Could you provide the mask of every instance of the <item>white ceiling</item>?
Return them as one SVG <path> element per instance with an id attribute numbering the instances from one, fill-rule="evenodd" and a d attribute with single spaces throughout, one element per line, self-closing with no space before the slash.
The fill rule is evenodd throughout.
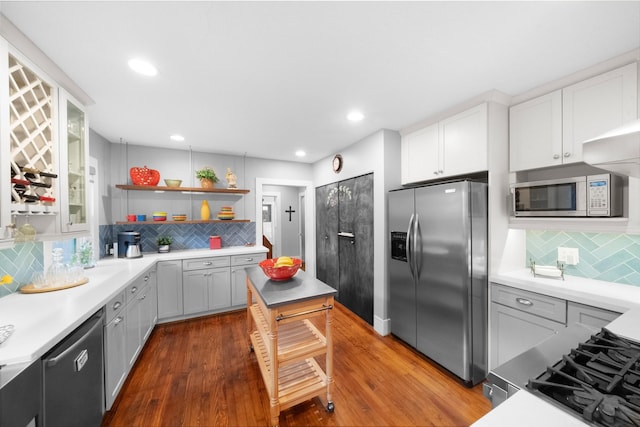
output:
<path id="1" fill-rule="evenodd" d="M 0 10 L 96 102 L 88 107 L 91 128 L 113 143 L 121 139 L 131 144 L 185 148 L 200 151 L 309 162 L 313 162 L 332 154 L 382 128 L 399 130 L 493 88 L 513 96 L 640 46 L 640 1 L 536 2 L 313 2 L 107 1 L 103 2 L 1 1 Z M 154 79 L 135 75 L 128 69 L 127 60 L 138 55 L 152 61 L 160 71 Z M 346 114 L 357 107 L 366 117 L 359 124 L 346 121 Z M 183 134 L 187 139 L 181 144 L 168 140 L 171 133 Z M 303 149 L 309 154 L 302 160 L 294 156 L 295 149 Z"/>

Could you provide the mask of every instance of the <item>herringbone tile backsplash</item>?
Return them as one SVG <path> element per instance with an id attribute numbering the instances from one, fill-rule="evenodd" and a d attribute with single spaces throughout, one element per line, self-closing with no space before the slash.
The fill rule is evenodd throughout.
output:
<path id="1" fill-rule="evenodd" d="M 136 224 L 100 226 L 101 246 L 101 257 L 105 257 L 104 250 L 105 243 L 117 242 L 118 233 L 122 231 L 140 231 L 143 252 L 157 252 L 156 240 L 158 236 L 171 236 L 175 240 L 171 246 L 172 250 L 196 249 L 209 248 L 209 236 L 216 235 L 221 237 L 223 247 L 238 246 L 255 243 L 255 222 L 243 223 L 233 223 L 207 223 L 185 224 Z"/>
<path id="2" fill-rule="evenodd" d="M 16 243 L 14 247 L 9 249 L 0 250 L 0 277 L 10 274 L 13 278 L 13 283 L 0 286 L 0 297 L 5 296 L 17 291 L 21 286 L 30 283 L 34 272 L 40 272 L 44 270 L 43 255 L 43 246 L 42 242 L 28 242 L 24 243 Z"/>
<path id="3" fill-rule="evenodd" d="M 526 234 L 526 263 L 533 259 L 537 264 L 548 265 L 555 265 L 557 258 L 557 247 L 564 247 L 579 248 L 579 262 L 576 266 L 570 265 L 565 266 L 565 274 L 631 285 L 640 286 L 640 235 L 603 233 L 593 233 L 550 231 L 537 231 L 529 230 Z"/>
<path id="4" fill-rule="evenodd" d="M 156 238 L 161 235 L 166 235 L 174 238 L 174 242 L 171 246 L 173 250 L 209 248 L 209 236 L 216 235 L 221 237 L 223 247 L 238 246 L 255 243 L 255 222 L 243 223 L 218 223 L 186 224 L 146 224 L 124 225 L 104 225 L 99 227 L 100 237 L 99 258 L 105 257 L 105 244 L 117 241 L 117 232 L 122 231 L 140 231 L 143 252 L 157 252 Z M 13 278 L 13 283 L 6 285 L 0 285 L 0 298 L 15 292 L 22 286 L 31 283 L 33 272 L 42 272 L 44 268 L 44 257 L 42 242 L 37 242 L 18 243 L 12 248 L 0 250 L 0 277 L 10 274 Z M 73 239 L 62 242 L 55 242 L 56 246 L 64 246 L 69 242 L 73 248 Z M 94 248 L 96 255 L 99 251 Z M 50 258 L 50 253 L 45 255 Z"/>

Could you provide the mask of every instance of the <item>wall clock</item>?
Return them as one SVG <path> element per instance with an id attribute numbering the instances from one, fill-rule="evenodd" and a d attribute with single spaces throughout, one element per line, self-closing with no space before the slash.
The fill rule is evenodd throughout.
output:
<path id="1" fill-rule="evenodd" d="M 333 171 L 336 173 L 340 172 L 343 166 L 343 159 L 341 155 L 340 154 L 336 154 L 333 159 L 332 164 Z"/>

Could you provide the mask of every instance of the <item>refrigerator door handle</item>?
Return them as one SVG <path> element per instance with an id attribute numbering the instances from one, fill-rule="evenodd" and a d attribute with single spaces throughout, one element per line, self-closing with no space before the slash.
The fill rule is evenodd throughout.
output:
<path id="1" fill-rule="evenodd" d="M 414 263 L 415 275 L 418 280 L 421 276 L 422 264 L 422 253 L 423 249 L 420 223 L 418 214 L 416 214 L 415 222 L 414 227 L 414 246 L 413 250 L 414 254 L 418 254 L 419 255 L 413 259 L 415 259 Z"/>
<path id="2" fill-rule="evenodd" d="M 414 256 L 412 245 L 413 240 L 412 235 L 413 225 L 414 227 L 415 214 L 412 214 L 410 219 L 408 228 L 406 236 L 406 249 L 407 263 L 408 263 L 412 278 L 415 279 L 414 264 Z"/>

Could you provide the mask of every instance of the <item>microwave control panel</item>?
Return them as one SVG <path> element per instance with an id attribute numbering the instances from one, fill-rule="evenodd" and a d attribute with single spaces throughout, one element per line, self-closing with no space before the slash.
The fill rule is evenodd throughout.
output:
<path id="1" fill-rule="evenodd" d="M 587 216 L 619 216 L 622 212 L 622 202 L 621 191 L 621 178 L 612 174 L 604 174 L 600 175 L 591 175 L 587 177 Z"/>

